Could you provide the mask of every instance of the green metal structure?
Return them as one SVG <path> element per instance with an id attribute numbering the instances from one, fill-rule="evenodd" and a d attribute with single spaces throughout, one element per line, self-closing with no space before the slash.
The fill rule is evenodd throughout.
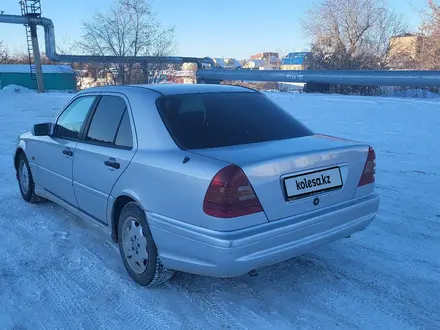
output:
<path id="1" fill-rule="evenodd" d="M 74 71 L 70 66 L 60 65 L 43 65 L 43 76 L 45 84 L 45 89 L 48 91 L 67 91 L 71 92 L 76 90 L 76 79 Z M 9 85 L 19 85 L 34 90 L 38 90 L 37 82 L 29 73 L 29 65 L 0 65 L 0 89 L 1 89 Z"/>

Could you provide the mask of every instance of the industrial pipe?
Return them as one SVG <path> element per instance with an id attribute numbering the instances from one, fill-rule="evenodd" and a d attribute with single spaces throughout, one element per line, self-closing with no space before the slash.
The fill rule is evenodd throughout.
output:
<path id="1" fill-rule="evenodd" d="M 369 85 L 392 86 L 412 86 L 417 87 L 440 86 L 440 71 L 376 71 L 349 71 L 345 70 L 331 71 L 319 70 L 321 71 L 307 70 L 300 71 L 278 70 L 250 70 L 242 69 L 240 70 L 208 69 L 197 70 L 197 77 L 202 81 L 226 81 L 224 80 L 239 81 L 282 82 L 309 83 L 334 84 L 349 85 Z"/>
<path id="2" fill-rule="evenodd" d="M 197 78 L 202 82 L 215 82 L 228 80 L 251 81 L 288 82 L 352 85 L 410 86 L 419 87 L 440 86 L 440 71 L 343 71 L 315 71 L 311 70 L 299 71 L 277 70 L 248 70 L 198 69 Z M 21 24 L 36 24 L 44 27 L 46 56 L 50 59 L 57 62 L 107 62 L 111 63 L 124 62 L 138 62 L 178 64 L 186 62 L 193 62 L 198 64 L 205 63 L 215 67 L 211 58 L 182 57 L 130 56 L 63 55 L 56 53 L 54 25 L 49 18 L 36 18 L 14 15 L 0 15 L 0 23 Z"/>
<path id="3" fill-rule="evenodd" d="M 38 25 L 44 27 L 45 37 L 45 52 L 47 57 L 51 60 L 57 62 L 84 62 L 88 63 L 95 62 L 99 63 L 138 62 L 156 63 L 179 64 L 187 62 L 213 64 L 212 60 L 208 58 L 184 57 L 176 57 L 172 56 L 168 57 L 158 56 L 109 56 L 87 55 L 63 55 L 56 52 L 54 25 L 51 19 L 45 18 L 37 18 L 15 15 L 0 15 L 0 23 L 21 24 L 25 25 L 32 24 Z"/>

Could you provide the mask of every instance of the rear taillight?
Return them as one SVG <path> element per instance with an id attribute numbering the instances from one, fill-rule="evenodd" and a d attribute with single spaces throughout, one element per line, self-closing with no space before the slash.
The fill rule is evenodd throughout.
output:
<path id="1" fill-rule="evenodd" d="M 211 182 L 206 193 L 203 205 L 203 209 L 205 213 L 211 216 L 219 218 L 232 218 L 257 213 L 263 211 L 260 203 L 248 179 L 240 167 L 234 165 L 230 165 L 220 170 L 214 177 Z"/>
<path id="2" fill-rule="evenodd" d="M 359 187 L 376 182 L 375 181 L 375 177 L 376 157 L 375 152 L 373 148 L 369 147 L 368 155 L 366 163 L 364 169 L 363 173 L 359 182 L 358 187 Z"/>

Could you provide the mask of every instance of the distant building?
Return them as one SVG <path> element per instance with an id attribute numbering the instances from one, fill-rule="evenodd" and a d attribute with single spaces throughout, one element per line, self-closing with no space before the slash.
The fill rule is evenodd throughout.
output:
<path id="1" fill-rule="evenodd" d="M 45 90 L 70 91 L 76 91 L 76 78 L 75 73 L 72 67 L 68 65 L 43 65 L 42 67 Z M 0 66 L 0 89 L 9 85 L 17 85 L 32 89 L 37 90 L 37 82 L 31 78 L 30 72 L 30 68 L 28 64 L 5 64 Z"/>
<path id="2" fill-rule="evenodd" d="M 183 71 L 197 71 L 198 68 L 196 63 L 188 62 L 182 64 L 181 69 Z"/>
<path id="3" fill-rule="evenodd" d="M 309 53 L 307 52 L 292 52 L 294 53 L 289 53 L 287 56 L 282 59 L 281 65 L 281 69 L 284 70 L 304 70 L 304 65 L 306 58 L 307 57 Z"/>
<path id="4" fill-rule="evenodd" d="M 266 60 L 262 59 L 256 59 L 252 60 L 252 59 L 248 61 L 243 65 L 243 68 L 249 69 L 268 70 L 273 70 L 274 68 L 274 66 L 268 63 Z"/>
<path id="5" fill-rule="evenodd" d="M 237 69 L 241 68 L 241 65 L 239 61 L 234 58 L 214 58 L 212 59 L 216 66 L 217 66 L 223 69 Z"/>
<path id="6" fill-rule="evenodd" d="M 392 58 L 406 57 L 414 60 L 419 57 L 422 50 L 423 45 L 425 37 L 419 34 L 407 33 L 398 35 L 391 37 L 390 42 L 390 49 L 389 56 Z"/>
<path id="7" fill-rule="evenodd" d="M 279 53 L 275 52 L 262 52 L 264 53 L 259 53 L 251 56 L 250 59 L 251 60 L 264 60 L 269 64 L 275 67 L 279 67 L 280 63 Z"/>

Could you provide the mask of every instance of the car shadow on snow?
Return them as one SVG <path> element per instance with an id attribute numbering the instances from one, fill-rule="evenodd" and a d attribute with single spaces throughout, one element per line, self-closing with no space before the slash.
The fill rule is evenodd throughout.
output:
<path id="1" fill-rule="evenodd" d="M 197 287 L 202 287 L 207 288 L 211 286 L 226 293 L 237 294 L 243 295 L 243 298 L 250 297 L 254 298 L 262 294 L 262 288 L 267 288 L 294 291 L 301 288 L 305 281 L 311 283 L 315 280 L 322 281 L 324 274 L 328 274 L 334 270 L 329 261 L 322 257 L 313 253 L 307 253 L 274 265 L 266 267 L 256 270 L 255 274 L 247 274 L 242 276 L 230 278 L 215 278 L 202 276 L 179 272 L 178 271 L 169 283 L 185 291 L 192 291 Z M 334 273 L 331 277 L 338 278 L 338 275 Z"/>

